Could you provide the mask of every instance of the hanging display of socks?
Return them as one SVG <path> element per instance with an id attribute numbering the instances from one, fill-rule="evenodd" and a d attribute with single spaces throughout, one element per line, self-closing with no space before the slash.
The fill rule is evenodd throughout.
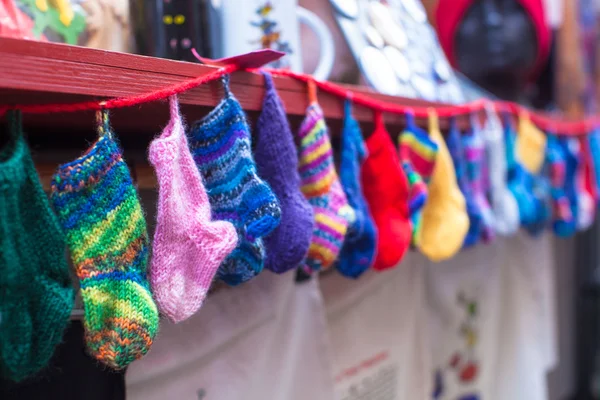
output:
<path id="1" fill-rule="evenodd" d="M 115 369 L 125 368 L 128 364 L 144 355 L 150 348 L 157 331 L 159 318 L 146 276 L 148 253 L 148 238 L 144 216 L 130 173 L 109 125 L 107 112 L 103 112 L 98 125 L 99 138 L 82 156 L 71 162 L 61 165 L 52 180 L 51 199 L 66 237 L 76 274 L 79 279 L 84 308 L 84 323 L 87 347 L 90 354 L 100 361 Z"/>
<path id="2" fill-rule="evenodd" d="M 304 259 L 309 249 L 312 237 L 314 214 L 312 208 L 300 190 L 300 177 L 298 173 L 298 157 L 293 138 L 286 114 L 270 74 L 264 71 L 265 94 L 261 113 L 257 122 L 257 138 L 254 153 L 257 163 L 258 174 L 269 183 L 280 202 L 281 210 L 281 223 L 271 234 L 265 237 L 266 256 L 265 267 L 273 272 L 282 273 L 298 267 Z"/>
<path id="3" fill-rule="evenodd" d="M 340 172 L 340 180 L 349 204 L 353 208 L 355 217 L 349 223 L 344 243 L 340 253 L 337 268 L 343 275 L 352 278 L 357 278 L 373 265 L 377 244 L 377 233 L 367 204 L 363 195 L 360 180 L 361 176 L 361 165 L 368 155 L 360 128 L 352 113 L 350 100 L 346 100 L 344 107 L 344 123 L 342 131 L 342 142 Z"/>
<path id="4" fill-rule="evenodd" d="M 150 279 L 153 295 L 161 312 L 174 322 L 180 322 L 188 318 L 198 310 L 205 299 L 218 267 L 237 245 L 237 235 L 234 225 L 227 221 L 211 221 L 211 212 L 209 200 L 201 177 L 190 152 L 176 97 L 170 97 L 170 120 L 160 136 L 149 145 L 149 161 L 155 168 L 158 185 L 158 197 L 157 224 L 153 240 L 153 254 L 150 272 Z"/>
<path id="5" fill-rule="evenodd" d="M 0 375 L 12 380 L 20 381 L 44 368 L 51 358 L 67 326 L 74 300 L 74 292 L 66 260 L 64 256 L 65 240 L 56 217 L 52 211 L 46 195 L 43 190 L 22 132 L 20 111 L 8 113 L 8 141 L 0 150 L 0 357 Z"/>
<path id="6" fill-rule="evenodd" d="M 217 273 L 218 278 L 230 285 L 234 286 L 250 280 L 263 270 L 265 259 L 265 250 L 262 238 L 272 232 L 280 224 L 281 212 L 279 203 L 270 187 L 257 175 L 255 162 L 251 152 L 251 141 L 250 132 L 243 109 L 229 89 L 229 75 L 223 78 L 225 97 L 206 117 L 193 125 L 188 134 L 191 150 L 205 183 L 213 213 L 213 219 L 228 221 L 235 225 L 238 235 L 238 244 L 231 254 L 223 261 Z"/>

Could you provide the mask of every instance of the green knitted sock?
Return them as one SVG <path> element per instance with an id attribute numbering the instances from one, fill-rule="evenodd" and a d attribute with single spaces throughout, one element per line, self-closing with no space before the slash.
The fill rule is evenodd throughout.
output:
<path id="1" fill-rule="evenodd" d="M 10 126 L 9 141 L 0 151 L 0 375 L 18 381 L 35 373 L 47 365 L 68 323 L 74 299 L 74 293 L 65 256 L 65 242 L 57 220 L 51 209 L 46 195 L 43 190 L 21 130 L 21 119 L 18 113 L 10 112 L 8 116 Z"/>
<path id="2" fill-rule="evenodd" d="M 158 328 L 158 310 L 152 298 L 146 276 L 148 239 L 145 220 L 138 197 L 127 166 L 122 158 L 120 149 L 112 137 L 107 119 L 105 119 L 100 138 L 84 155 L 72 162 L 61 166 L 52 181 L 52 201 L 66 235 L 71 257 L 79 279 L 84 306 L 84 323 L 88 350 L 97 359 L 115 369 L 125 368 L 130 362 L 143 356 L 149 349 Z"/>

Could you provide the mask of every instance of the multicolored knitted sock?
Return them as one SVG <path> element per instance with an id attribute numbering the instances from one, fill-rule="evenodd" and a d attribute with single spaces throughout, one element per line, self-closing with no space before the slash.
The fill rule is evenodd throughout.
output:
<path id="1" fill-rule="evenodd" d="M 495 218 L 486 196 L 485 181 L 484 175 L 487 169 L 486 164 L 485 144 L 482 136 L 480 123 L 477 116 L 473 114 L 471 116 L 471 130 L 466 134 L 462 136 L 465 159 L 465 172 L 466 180 L 475 203 L 480 211 L 482 219 L 481 234 L 482 241 L 486 244 L 495 238 Z"/>
<path id="2" fill-rule="evenodd" d="M 150 144 L 149 159 L 155 170 L 159 187 L 158 197 L 157 223 L 153 243 L 153 254 L 150 272 L 150 280 L 154 297 L 161 312 L 174 322 L 180 322 L 190 317 L 201 307 L 220 264 L 237 245 L 237 234 L 233 225 L 225 221 L 211 221 L 211 213 L 210 204 L 201 177 L 190 152 L 176 97 L 171 97 L 170 102 L 171 119 L 161 135 Z"/>
<path id="3" fill-rule="evenodd" d="M 280 202 L 282 215 L 280 224 L 271 234 L 264 238 L 267 256 L 265 267 L 273 272 L 282 273 L 298 267 L 304 259 L 308 251 L 312 237 L 314 217 L 313 209 L 300 190 L 300 177 L 298 173 L 298 157 L 293 138 L 287 119 L 286 113 L 274 85 L 270 74 L 263 72 L 266 91 L 262 110 L 257 122 L 257 141 L 254 153 L 257 161 L 258 174 L 270 184 Z"/>
<path id="4" fill-rule="evenodd" d="M 578 208 L 579 206 L 578 219 L 578 230 L 583 231 L 589 229 L 595 220 L 597 197 L 597 191 L 595 185 L 595 179 L 590 152 L 589 143 L 585 137 L 578 138 L 580 145 L 580 164 L 576 176 L 576 184 L 579 195 Z"/>
<path id="5" fill-rule="evenodd" d="M 377 243 L 377 232 L 367 204 L 362 192 L 360 180 L 360 170 L 362 162 L 367 157 L 367 153 L 359 125 L 352 115 L 350 100 L 346 100 L 344 108 L 345 112 L 342 134 L 342 144 L 340 170 L 340 180 L 350 206 L 354 209 L 355 216 L 354 220 L 350 221 L 342 249 L 339 258 L 339 262 L 335 265 L 342 275 L 352 278 L 357 278 L 374 263 Z"/>
<path id="6" fill-rule="evenodd" d="M 367 149 L 369 156 L 364 163 L 362 169 L 362 184 L 365 198 L 369 206 L 378 231 L 378 242 L 376 259 L 373 268 L 379 271 L 388 269 L 397 266 L 410 246 L 412 232 L 408 207 L 409 188 L 407 179 L 401 167 L 397 152 L 385 127 L 382 114 L 376 112 L 375 121 L 375 129 L 373 133 L 366 141 Z"/>
<path id="7" fill-rule="evenodd" d="M 17 111 L 8 113 L 8 142 L 0 148 L 0 344 L 0 374 L 3 378 L 18 381 L 36 373 L 47 365 L 67 326 L 73 305 L 74 293 L 67 263 L 64 256 L 65 242 L 58 222 L 50 207 L 47 197 L 43 190 L 21 128 L 21 115 Z"/>
<path id="8" fill-rule="evenodd" d="M 412 113 L 406 114 L 407 127 L 398 138 L 399 146 L 399 155 L 403 169 L 408 179 L 410 189 L 409 200 L 409 209 L 412 225 L 412 244 L 418 248 L 418 238 L 420 237 L 422 209 L 427 199 L 427 186 L 432 175 L 438 150 L 438 146 L 429 138 L 428 134 L 417 126 Z"/>
<path id="9" fill-rule="evenodd" d="M 466 211 L 465 198 L 458 186 L 455 169 L 450 155 L 439 127 L 438 118 L 434 110 L 430 108 L 429 115 L 429 134 L 432 140 L 437 144 L 438 150 L 436 161 L 429 187 L 429 195 L 422 212 L 422 226 L 418 240 L 419 250 L 432 261 L 439 262 L 450 258 L 459 252 L 469 229 L 469 218 Z"/>
<path id="10" fill-rule="evenodd" d="M 349 205 L 340 183 L 334 165 L 331 145 L 322 109 L 317 102 L 312 99 L 311 103 L 307 109 L 305 118 L 300 127 L 298 135 L 300 140 L 299 163 L 299 172 L 301 179 L 301 190 L 313 208 L 315 220 L 311 244 L 302 268 L 307 272 L 311 272 L 329 268 L 336 260 L 342 247 L 349 223 L 355 218 L 354 211 Z"/>
<path id="11" fill-rule="evenodd" d="M 456 171 L 457 181 L 461 191 L 465 197 L 467 213 L 469 217 L 469 230 L 464 240 L 463 247 L 469 247 L 474 245 L 478 242 L 482 232 L 483 226 L 483 219 L 481 210 L 475 200 L 474 195 L 468 183 L 466 167 L 466 162 L 460 132 L 455 118 L 452 118 L 449 133 L 446 139 L 446 143 L 454 164 Z"/>
<path id="12" fill-rule="evenodd" d="M 550 191 L 552 199 L 553 230 L 558 237 L 568 237 L 574 234 L 576 230 L 576 221 L 572 213 L 571 208 L 570 201 L 565 192 L 566 178 L 566 156 L 563 148 L 556 137 L 549 133 L 547 141 L 547 157 L 550 186 Z"/>
<path id="13" fill-rule="evenodd" d="M 505 139 L 507 155 L 508 179 L 508 187 L 515 198 L 519 207 L 519 215 L 521 224 L 525 226 L 529 225 L 535 222 L 536 218 L 536 204 L 533 195 L 533 180 L 530 173 L 519 163 L 515 156 L 515 150 L 516 132 L 510 115 L 504 114 L 505 135 Z"/>
<path id="14" fill-rule="evenodd" d="M 515 198 L 508 188 L 507 183 L 507 167 L 506 152 L 504 136 L 504 129 L 500 120 L 489 102 L 486 106 L 486 121 L 482 131 L 482 134 L 485 144 L 488 162 L 489 188 L 492 209 L 495 221 L 495 231 L 499 234 L 505 236 L 511 235 L 517 232 L 520 224 L 518 203 Z"/>
<path id="15" fill-rule="evenodd" d="M 578 139 L 572 138 L 560 137 L 558 141 L 563 151 L 566 166 L 565 170 L 564 189 L 565 196 L 567 197 L 573 219 L 572 231 L 566 232 L 566 237 L 576 233 L 579 219 L 579 202 L 576 178 L 580 162 L 579 151 L 580 153 L 580 145 Z"/>
<path id="16" fill-rule="evenodd" d="M 600 127 L 598 127 L 588 134 L 590 156 L 592 161 L 594 175 L 596 179 L 596 184 L 597 191 L 600 191 Z M 600 201 L 600 196 L 598 196 L 598 201 Z"/>
<path id="17" fill-rule="evenodd" d="M 272 232 L 280 223 L 281 211 L 279 203 L 269 185 L 257 175 L 256 166 L 251 151 L 251 140 L 250 131 L 242 107 L 229 89 L 229 75 L 223 78 L 225 97 L 207 116 L 193 125 L 188 134 L 189 141 L 193 156 L 203 178 L 209 197 L 214 219 L 228 221 L 235 225 L 238 235 L 238 245 L 220 266 L 216 276 L 226 283 L 233 286 L 249 280 L 262 271 L 265 259 L 265 251 L 262 238 Z"/>
<path id="18" fill-rule="evenodd" d="M 51 183 L 52 190 L 51 199 L 67 238 L 67 243 L 80 285 L 84 306 L 84 324 L 88 351 L 98 360 L 115 369 L 125 368 L 128 364 L 144 355 L 149 349 L 158 328 L 159 316 L 146 279 L 148 251 L 148 237 L 143 212 L 127 166 L 122 158 L 121 152 L 109 127 L 107 114 L 105 112 L 99 129 L 101 138 L 81 157 L 67 164 L 60 166 Z"/>

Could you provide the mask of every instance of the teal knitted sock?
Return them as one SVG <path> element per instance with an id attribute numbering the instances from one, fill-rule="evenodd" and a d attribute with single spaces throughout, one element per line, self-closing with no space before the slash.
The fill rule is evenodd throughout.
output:
<path id="1" fill-rule="evenodd" d="M 47 197 L 42 188 L 27 146 L 22 134 L 20 115 L 11 112 L 8 116 L 10 127 L 10 140 L 0 151 L 0 365 L 0 374 L 17 382 L 45 367 L 59 342 L 68 323 L 74 299 L 74 293 L 65 256 L 65 242 L 58 222 L 50 207 Z"/>

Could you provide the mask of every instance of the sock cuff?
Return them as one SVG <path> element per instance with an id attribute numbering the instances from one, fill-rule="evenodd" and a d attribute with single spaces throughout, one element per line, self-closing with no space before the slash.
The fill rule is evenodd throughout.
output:
<path id="1" fill-rule="evenodd" d="M 122 155 L 119 147 L 116 142 L 107 135 L 103 135 L 80 157 L 68 163 L 61 165 L 51 181 L 52 192 L 76 191 L 86 187 L 93 186 L 113 168 L 118 163 L 122 160 Z"/>
<path id="2" fill-rule="evenodd" d="M 400 157 L 403 162 L 410 162 L 413 166 L 415 170 L 423 179 L 428 180 L 431 176 L 433 171 L 438 150 L 437 144 L 430 139 L 427 135 L 412 131 L 407 130 L 400 135 L 398 140 L 399 144 L 399 151 Z"/>

